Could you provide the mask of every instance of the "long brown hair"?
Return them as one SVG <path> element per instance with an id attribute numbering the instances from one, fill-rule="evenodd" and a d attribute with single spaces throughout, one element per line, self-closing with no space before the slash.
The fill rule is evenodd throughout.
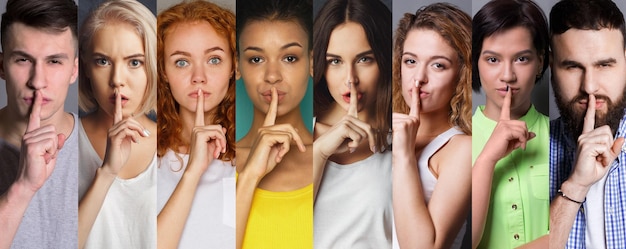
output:
<path id="1" fill-rule="evenodd" d="M 158 81 L 157 95 L 158 99 L 158 113 L 157 117 L 158 131 L 158 140 L 157 155 L 161 158 L 169 148 L 176 151 L 178 147 L 187 145 L 182 138 L 182 121 L 178 113 L 179 105 L 173 97 L 169 84 L 165 79 L 164 54 L 164 39 L 171 32 L 170 27 L 179 23 L 199 21 L 206 21 L 221 35 L 227 38 L 233 59 L 232 69 L 235 68 L 236 49 L 235 30 L 235 17 L 233 13 L 209 2 L 201 1 L 193 1 L 178 4 L 160 13 L 157 19 L 157 29 Z M 220 155 L 219 159 L 226 161 L 232 161 L 235 157 L 235 77 L 231 76 L 228 89 L 226 95 L 222 101 L 216 108 L 213 124 L 219 124 L 226 128 L 227 152 Z"/>

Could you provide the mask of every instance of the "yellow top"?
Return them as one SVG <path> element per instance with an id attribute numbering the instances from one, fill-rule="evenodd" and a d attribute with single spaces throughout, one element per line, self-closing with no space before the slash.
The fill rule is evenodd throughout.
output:
<path id="1" fill-rule="evenodd" d="M 254 194 L 243 243 L 243 249 L 261 249 L 265 248 L 272 249 L 313 248 L 313 183 L 303 188 L 292 191 L 284 192 L 277 192 L 269 191 L 257 188 Z"/>

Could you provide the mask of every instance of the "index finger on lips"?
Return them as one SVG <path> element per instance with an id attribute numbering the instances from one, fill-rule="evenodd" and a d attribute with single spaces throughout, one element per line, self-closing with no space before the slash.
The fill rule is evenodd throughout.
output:
<path id="1" fill-rule="evenodd" d="M 358 94 L 355 87 L 353 82 L 351 81 L 349 82 L 350 92 L 350 101 L 349 105 L 348 112 L 347 114 L 352 116 L 354 117 L 358 117 Z"/>
<path id="2" fill-rule="evenodd" d="M 37 89 L 34 93 L 34 97 L 31 112 L 29 117 L 29 121 L 26 129 L 26 133 L 31 131 L 39 128 L 40 126 L 40 114 L 41 112 L 42 98 L 41 94 Z"/>
<path id="3" fill-rule="evenodd" d="M 512 92 L 510 88 L 511 87 L 507 85 L 507 92 L 504 98 L 503 102 L 500 116 L 500 120 L 510 120 L 510 109 L 511 101 L 512 95 L 511 97 Z"/>
<path id="4" fill-rule="evenodd" d="M 271 126 L 275 124 L 276 116 L 277 116 L 277 112 L 278 96 L 277 91 L 275 87 L 271 87 L 271 100 L 266 117 L 263 124 L 265 126 Z"/>
<path id="5" fill-rule="evenodd" d="M 595 117 L 596 107 L 595 109 L 596 100 L 595 96 L 591 93 L 588 98 L 587 106 L 587 110 L 585 116 L 583 126 L 582 133 L 587 133 L 591 131 L 593 131 L 595 124 Z"/>
<path id="6" fill-rule="evenodd" d="M 201 89 L 198 89 L 197 94 L 197 100 L 196 113 L 195 126 L 203 126 L 205 125 L 204 118 L 204 95 Z"/>

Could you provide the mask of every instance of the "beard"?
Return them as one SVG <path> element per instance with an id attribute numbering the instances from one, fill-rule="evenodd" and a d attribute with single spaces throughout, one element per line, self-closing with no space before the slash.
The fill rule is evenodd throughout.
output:
<path id="1" fill-rule="evenodd" d="M 579 101 L 588 99 L 588 94 L 580 92 L 573 98 L 569 101 L 564 99 L 562 96 L 560 87 L 553 81 L 553 86 L 555 94 L 556 103 L 563 121 L 564 121 L 568 132 L 575 141 L 582 133 L 585 115 L 587 110 L 580 110 L 576 108 L 577 104 Z M 626 107 L 626 100 L 623 95 L 626 94 L 626 86 L 622 91 L 621 97 L 614 103 L 607 95 L 595 95 L 596 100 L 604 100 L 607 107 L 607 113 L 596 111 L 595 118 L 595 128 L 608 125 L 614 135 L 624 114 L 624 110 Z M 593 103 L 587 103 L 588 105 Z"/>

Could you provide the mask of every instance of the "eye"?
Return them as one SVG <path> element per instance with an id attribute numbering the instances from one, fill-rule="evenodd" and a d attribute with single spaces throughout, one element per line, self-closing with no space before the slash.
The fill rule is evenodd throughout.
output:
<path id="1" fill-rule="evenodd" d="M 408 58 L 410 59 L 405 59 L 404 62 L 404 64 L 411 65 L 412 65 L 416 64 L 416 60 L 412 59 Z"/>
<path id="2" fill-rule="evenodd" d="M 364 57 L 358 58 L 360 59 L 356 62 L 359 63 L 369 63 L 373 61 L 374 59 L 371 57 L 366 57 L 368 56 Z"/>
<path id="3" fill-rule="evenodd" d="M 434 63 L 433 62 L 432 67 L 436 69 L 442 70 L 446 68 L 442 63 Z"/>
<path id="4" fill-rule="evenodd" d="M 258 64 L 263 62 L 263 59 L 259 57 L 253 57 L 249 59 L 249 62 L 253 64 Z"/>
<path id="5" fill-rule="evenodd" d="M 529 58 L 525 56 L 521 56 L 516 59 L 516 60 L 520 62 L 528 62 L 529 60 Z"/>
<path id="6" fill-rule="evenodd" d="M 129 62 L 129 66 L 132 68 L 136 68 L 140 67 L 143 63 L 141 60 L 135 59 L 131 59 Z"/>
<path id="7" fill-rule="evenodd" d="M 106 66 L 111 65 L 109 61 L 107 59 L 103 58 L 96 58 L 94 61 L 96 65 L 101 66 Z"/>
<path id="8" fill-rule="evenodd" d="M 491 64 L 496 63 L 499 62 L 497 61 L 499 60 L 493 57 L 488 57 L 487 59 L 486 57 L 486 61 L 489 63 L 493 63 Z"/>
<path id="9" fill-rule="evenodd" d="M 51 64 L 62 64 L 60 60 L 52 59 L 53 60 L 49 60 L 48 63 Z"/>
<path id="10" fill-rule="evenodd" d="M 183 68 L 189 66 L 189 62 L 185 60 L 179 59 L 181 60 L 176 60 L 175 62 L 175 66 L 179 68 Z"/>
<path id="11" fill-rule="evenodd" d="M 295 63 L 298 59 L 297 57 L 290 55 L 288 56 L 287 56 L 282 60 L 289 63 Z"/>
<path id="12" fill-rule="evenodd" d="M 221 59 L 217 57 L 212 57 L 214 58 L 210 58 L 208 62 L 210 64 L 216 65 L 217 64 L 221 63 L 222 60 Z"/>
<path id="13" fill-rule="evenodd" d="M 341 60 L 337 58 L 330 58 L 332 59 L 327 59 L 327 64 L 330 65 L 337 65 L 341 64 Z"/>

